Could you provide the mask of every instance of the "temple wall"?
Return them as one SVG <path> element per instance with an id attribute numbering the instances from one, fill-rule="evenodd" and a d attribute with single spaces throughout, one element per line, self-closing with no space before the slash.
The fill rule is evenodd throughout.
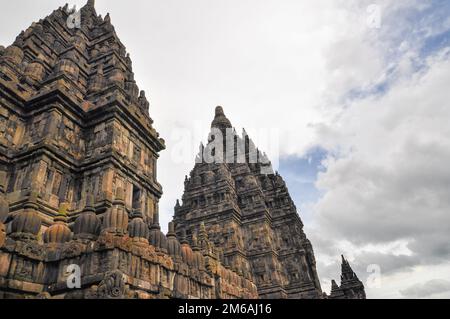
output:
<path id="1" fill-rule="evenodd" d="M 0 233 L 0 298 L 75 298 L 79 299 L 112 298 L 131 298 L 142 299 L 165 298 L 207 299 L 216 298 L 257 298 L 256 287 L 249 281 L 226 269 L 215 260 L 209 271 L 193 268 L 184 263 L 174 262 L 169 255 L 156 252 L 155 248 L 144 241 L 126 236 L 116 236 L 104 232 L 96 241 L 72 240 L 63 244 L 44 244 L 36 240 L 6 238 Z M 71 273 L 67 272 L 69 265 L 81 266 L 81 289 L 68 289 L 67 281 Z"/>

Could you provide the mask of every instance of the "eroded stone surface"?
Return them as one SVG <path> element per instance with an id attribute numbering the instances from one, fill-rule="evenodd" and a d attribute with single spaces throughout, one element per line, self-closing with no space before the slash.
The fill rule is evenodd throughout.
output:
<path id="1" fill-rule="evenodd" d="M 192 235 L 200 228 L 200 244 L 203 248 L 202 238 L 206 236 L 220 252 L 220 261 L 232 270 L 255 281 L 260 298 L 322 298 L 323 296 L 316 268 L 316 263 L 312 247 L 303 230 L 303 225 L 283 179 L 278 173 L 274 173 L 269 162 L 263 153 L 259 151 L 244 131 L 243 136 L 238 136 L 234 130 L 222 107 L 217 107 L 215 117 L 212 123 L 210 143 L 202 147 L 195 166 L 186 180 L 182 203 L 177 202 L 175 209 L 175 221 L 178 235 L 183 230 L 188 234 L 192 244 Z M 211 146 L 217 143 L 217 131 L 223 138 L 223 156 L 212 162 L 209 152 L 220 148 Z M 236 148 L 227 144 L 234 143 Z M 257 161 L 251 159 L 254 154 Z M 242 157 L 237 151 L 242 150 Z"/>
<path id="2" fill-rule="evenodd" d="M 182 204 L 177 203 L 174 221 L 167 236 L 160 231 L 158 203 L 163 191 L 156 175 L 158 153 L 166 147 L 164 141 L 154 129 L 145 92 L 140 91 L 135 81 L 130 57 L 115 32 L 109 16 L 103 18 L 97 14 L 91 0 L 81 10 L 81 28 L 70 28 L 67 22 L 70 13 L 67 5 L 32 25 L 18 36 L 12 45 L 6 48 L 0 47 L 0 298 L 76 299 L 153 298 L 323 298 L 312 247 L 303 231 L 303 225 L 281 175 L 271 173 L 264 154 L 257 151 L 257 156 L 265 160 L 263 165 L 250 163 L 210 164 L 200 161 L 186 180 Z M 364 298 L 364 289 L 347 262 L 343 262 L 343 274 L 340 288 L 334 283 L 331 298 Z M 232 127 L 222 108 L 217 108 L 212 127 L 224 130 Z M 74 266 L 79 266 L 81 288 L 73 287 Z M 247 157 L 256 150 L 250 139 L 243 137 L 248 148 Z"/>
<path id="3" fill-rule="evenodd" d="M 156 178 L 156 165 L 159 152 L 165 148 L 164 141 L 154 129 L 145 92 L 140 91 L 135 81 L 130 57 L 117 36 L 108 15 L 103 19 L 96 12 L 90 0 L 81 10 L 81 28 L 69 28 L 66 22 L 70 14 L 67 6 L 58 9 L 20 34 L 12 45 L 0 50 L 0 170 L 1 175 L 0 204 L 0 298 L 90 298 L 257 298 L 256 287 L 250 279 L 246 279 L 221 265 L 217 256 L 211 253 L 204 259 L 197 255 L 196 264 L 189 265 L 179 258 L 170 256 L 166 249 L 149 244 L 151 229 L 158 230 L 158 243 L 167 240 L 159 229 L 158 202 L 162 194 L 162 189 Z M 74 273 L 67 272 L 74 265 L 79 266 L 81 273 L 81 288 L 72 288 L 68 281 Z M 180 239 L 172 232 L 171 244 Z"/>

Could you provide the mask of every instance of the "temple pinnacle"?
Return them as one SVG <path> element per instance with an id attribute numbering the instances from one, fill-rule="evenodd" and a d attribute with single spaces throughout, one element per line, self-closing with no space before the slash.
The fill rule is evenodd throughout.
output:
<path id="1" fill-rule="evenodd" d="M 217 106 L 215 110 L 215 117 L 211 125 L 211 128 L 216 128 L 221 129 L 232 128 L 231 122 L 229 120 L 226 116 L 222 107 L 221 106 Z"/>

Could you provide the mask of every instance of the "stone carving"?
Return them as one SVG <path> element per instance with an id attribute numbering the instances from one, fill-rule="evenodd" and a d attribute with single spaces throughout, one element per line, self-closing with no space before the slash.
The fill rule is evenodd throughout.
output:
<path id="1" fill-rule="evenodd" d="M 84 210 L 76 219 L 73 228 L 75 239 L 79 239 L 94 240 L 99 234 L 100 230 L 101 222 L 99 218 L 96 213 L 94 205 L 94 198 L 91 194 L 87 194 L 87 201 L 86 206 Z"/>
<path id="2" fill-rule="evenodd" d="M 73 241 L 71 241 L 71 242 L 65 245 L 62 251 L 62 257 L 65 258 L 73 258 L 81 255 L 83 251 L 83 245 L 80 244 L 80 243 Z"/>
<path id="3" fill-rule="evenodd" d="M 61 205 L 60 212 L 59 210 L 59 215 L 54 218 L 54 224 L 47 229 L 44 234 L 44 242 L 48 244 L 63 244 L 71 240 L 72 235 L 71 231 L 67 225 L 67 214 L 66 205 Z"/>
<path id="4" fill-rule="evenodd" d="M 242 137 L 234 136 L 234 141 L 245 141 L 244 157 L 234 153 L 228 154 L 230 139 L 224 141 L 223 158 L 227 159 L 227 163 L 208 164 L 200 155 L 190 175 L 191 179 L 186 179 L 182 205 L 178 202 L 175 208 L 175 221 L 178 229 L 194 229 L 199 227 L 199 216 L 201 216 L 198 246 L 206 253 L 211 251 L 210 240 L 220 249 L 220 258 L 226 267 L 233 270 L 247 278 L 251 278 L 258 285 L 260 298 L 323 298 L 315 264 L 315 260 L 312 248 L 303 231 L 303 226 L 283 179 L 278 173 L 267 174 L 267 170 L 260 169 L 263 165 L 270 166 L 270 162 L 265 154 L 258 150 L 251 139 L 244 130 Z M 222 107 L 217 107 L 214 120 L 211 125 L 212 132 L 218 129 L 225 134 L 232 126 Z M 253 154 L 257 154 L 265 163 L 251 163 Z M 203 198 L 212 198 L 205 205 Z M 210 147 L 209 143 L 206 147 L 202 145 L 201 150 Z M 215 183 L 210 184 L 214 175 Z M 298 261 L 305 260 L 304 264 Z"/>
<path id="5" fill-rule="evenodd" d="M 185 181 L 186 192 L 182 203 L 175 204 L 176 215 L 166 237 L 160 228 L 158 202 L 162 195 L 162 188 L 157 179 L 157 158 L 166 145 L 153 126 L 147 96 L 136 84 L 130 56 L 119 39 L 108 15 L 103 19 L 96 13 L 93 0 L 81 8 L 81 27 L 70 30 L 64 27 L 69 14 L 66 6 L 56 10 L 21 33 L 13 44 L 6 48 L 0 47 L 0 90 L 5 99 L 0 99 L 0 155 L 2 162 L 0 169 L 0 297 L 49 299 L 185 298 L 257 299 L 258 295 L 257 283 L 261 285 L 259 295 L 265 297 L 312 297 L 320 291 L 311 244 L 303 239 L 302 226 L 280 176 L 268 176 L 268 183 L 279 186 L 261 188 L 256 164 L 237 163 L 225 165 L 199 163 Z M 287 260 L 301 251 L 306 251 L 306 270 L 293 269 L 313 274 L 313 283 L 293 282 L 300 290 L 289 290 L 282 273 Z M 273 242 L 281 240 L 279 224 L 297 224 L 302 247 L 274 247 Z M 232 127 L 220 106 L 216 111 L 213 127 L 222 130 Z M 265 207 L 263 199 L 274 202 L 290 215 L 278 217 L 276 211 Z M 81 289 L 69 289 L 67 280 L 77 274 L 81 276 Z M 254 253 L 249 247 L 249 235 L 252 231 L 258 240 Z M 246 157 L 258 152 L 251 141 L 245 138 L 251 149 Z M 234 185 L 237 179 L 242 181 L 239 191 Z M 220 222 L 211 217 L 212 213 L 223 218 Z"/>
<path id="6" fill-rule="evenodd" d="M 18 246 L 17 253 L 29 258 L 39 260 L 43 259 L 46 253 L 44 247 L 33 240 L 32 240 L 25 242 L 22 246 Z"/>
<path id="7" fill-rule="evenodd" d="M 124 274 L 119 271 L 112 271 L 105 274 L 104 278 L 100 284 L 99 284 L 97 293 L 99 299 L 122 299 L 125 297 L 127 289 L 125 283 Z"/>
<path id="8" fill-rule="evenodd" d="M 25 240 L 36 240 L 41 227 L 41 220 L 36 211 L 38 209 L 37 200 L 37 194 L 34 190 L 30 196 L 28 202 L 24 205 L 24 210 L 18 213 L 14 218 L 11 224 L 12 237 Z"/>

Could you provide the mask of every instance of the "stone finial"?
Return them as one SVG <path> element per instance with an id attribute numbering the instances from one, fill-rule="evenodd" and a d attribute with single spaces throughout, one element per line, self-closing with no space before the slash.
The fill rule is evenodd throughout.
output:
<path id="1" fill-rule="evenodd" d="M 175 223 L 173 222 L 169 222 L 168 227 L 168 235 L 171 234 L 175 234 Z"/>
<path id="2" fill-rule="evenodd" d="M 192 246 L 193 250 L 199 250 L 198 245 L 198 241 L 197 236 L 198 235 L 194 234 L 192 236 Z"/>
<path id="3" fill-rule="evenodd" d="M 154 219 L 153 224 L 150 228 L 149 236 L 149 240 L 150 244 L 154 246 L 156 249 L 156 251 L 162 252 L 166 252 L 167 253 L 168 246 L 168 242 L 167 238 L 163 232 L 161 230 L 159 223 L 159 215 L 160 214 L 156 213 L 154 215 Z"/>
<path id="4" fill-rule="evenodd" d="M 67 225 L 67 203 L 61 203 L 58 214 L 54 219 L 54 224 L 47 229 L 44 233 L 43 239 L 46 244 L 62 244 L 67 242 L 71 240 L 72 236 L 71 231 Z"/>
<path id="5" fill-rule="evenodd" d="M 158 228 L 160 224 L 159 223 L 159 212 L 154 212 L 153 217 L 153 225 L 151 226 L 158 226 Z"/>
<path id="6" fill-rule="evenodd" d="M 199 248 L 196 234 L 193 234 L 192 237 L 192 241 L 193 261 L 193 266 L 197 268 L 201 271 L 205 270 L 205 260 L 200 248 Z"/>
<path id="7" fill-rule="evenodd" d="M 133 213 L 131 222 L 129 224 L 129 233 L 130 237 L 134 238 L 138 238 L 141 241 L 148 243 L 149 231 L 149 229 L 147 225 L 144 221 L 143 219 L 143 215 L 140 209 L 136 209 Z"/>
<path id="8" fill-rule="evenodd" d="M 167 237 L 168 252 L 171 257 L 175 259 L 173 260 L 177 262 L 182 259 L 181 254 L 181 245 L 177 238 L 175 231 L 175 223 L 170 221 L 168 229 L 170 229 L 169 230 L 166 237 Z"/>
<path id="9" fill-rule="evenodd" d="M 187 239 L 186 229 L 182 229 L 181 233 L 180 242 L 182 244 L 187 244 L 189 243 Z"/>
<path id="10" fill-rule="evenodd" d="M 18 213 L 14 218 L 11 225 L 11 230 L 13 235 L 20 238 L 29 239 L 35 239 L 39 232 L 41 227 L 42 222 L 36 211 L 39 207 L 37 204 L 37 199 L 38 195 L 36 191 L 32 191 L 29 198 L 27 202 L 24 206 L 24 210 Z"/>
<path id="11" fill-rule="evenodd" d="M 339 287 L 336 282 L 335 280 L 332 280 L 331 284 L 332 288 L 330 289 L 334 290 L 338 290 L 339 288 Z"/>
<path id="12" fill-rule="evenodd" d="M 206 237 L 208 236 L 207 234 L 206 227 L 204 222 L 203 221 L 200 225 L 200 233 L 201 235 Z"/>
<path id="13" fill-rule="evenodd" d="M 147 111 L 149 108 L 150 104 L 147 99 L 145 91 L 141 90 L 138 99 L 139 106 L 143 109 Z"/>
<path id="14" fill-rule="evenodd" d="M 124 201 L 125 195 L 124 191 L 122 187 L 118 187 L 116 190 L 116 196 L 113 202 L 113 207 L 110 207 L 106 213 L 103 218 L 102 228 L 102 232 L 106 232 L 121 236 L 126 234 L 128 231 L 128 225 L 129 219 L 128 214 L 125 208 L 125 203 Z"/>
<path id="15" fill-rule="evenodd" d="M 189 245 L 189 243 L 186 237 L 186 231 L 184 228 L 182 231 L 182 237 L 180 241 L 181 245 L 181 250 L 182 260 L 191 267 L 194 266 L 194 254 L 192 249 Z"/>
<path id="16" fill-rule="evenodd" d="M 94 240 L 98 235 L 100 231 L 101 222 L 99 217 L 96 214 L 95 206 L 94 201 L 94 196 L 89 193 L 86 199 L 86 205 L 82 213 L 76 218 L 73 228 L 74 233 L 76 239 L 80 238 L 81 239 Z"/>
<path id="17" fill-rule="evenodd" d="M 232 128 L 231 122 L 228 119 L 225 115 L 223 108 L 221 106 L 217 106 L 215 110 L 215 117 L 211 125 L 211 128 L 216 128 L 221 129 Z"/>

